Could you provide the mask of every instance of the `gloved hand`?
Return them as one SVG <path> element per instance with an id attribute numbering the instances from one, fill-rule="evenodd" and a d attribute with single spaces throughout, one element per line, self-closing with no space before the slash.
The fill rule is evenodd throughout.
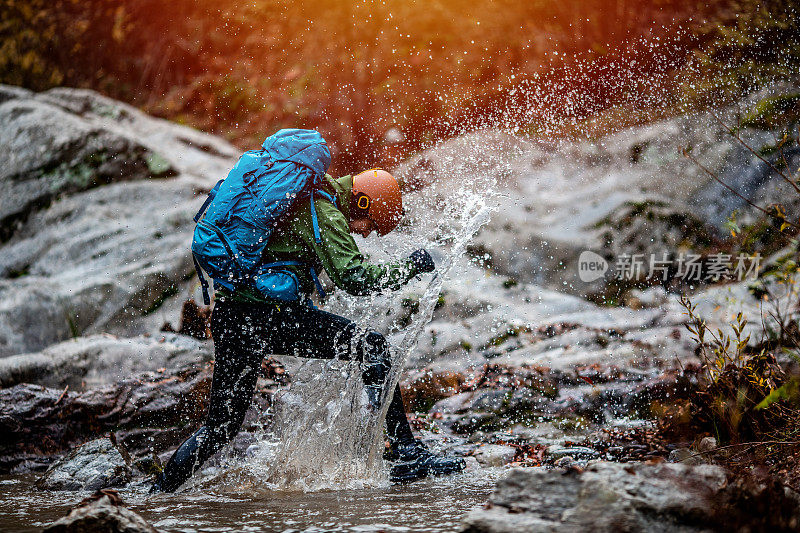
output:
<path id="1" fill-rule="evenodd" d="M 435 270 L 435 265 L 433 260 L 429 253 L 424 249 L 418 249 L 410 254 L 409 259 L 416 269 L 421 273 L 427 273 Z"/>

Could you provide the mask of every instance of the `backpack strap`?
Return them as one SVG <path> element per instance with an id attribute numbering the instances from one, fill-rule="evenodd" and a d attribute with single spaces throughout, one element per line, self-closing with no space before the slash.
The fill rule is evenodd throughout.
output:
<path id="1" fill-rule="evenodd" d="M 204 305 L 210 305 L 209 285 L 208 281 L 203 274 L 203 272 L 194 254 L 192 254 L 195 268 L 197 274 L 201 285 Z M 216 185 L 212 188 L 203 204 L 193 219 L 196 224 L 198 222 L 216 196 L 216 195 L 225 179 L 217 181 Z"/>
<path id="2" fill-rule="evenodd" d="M 201 268 L 194 254 L 192 254 L 195 268 L 199 279 L 201 284 L 204 305 L 210 305 L 210 298 L 208 288 L 209 288 L 209 284 L 207 280 L 204 276 Z"/>
<path id="3" fill-rule="evenodd" d="M 287 266 L 303 266 L 306 264 L 300 261 L 290 260 L 280 261 L 259 265 L 258 270 L 272 270 L 280 268 Z"/>
<path id="4" fill-rule="evenodd" d="M 314 282 L 315 286 L 320 298 L 324 299 L 326 297 L 326 293 L 323 288 L 319 280 L 318 276 L 314 267 L 310 265 L 309 270 L 310 274 Z"/>
<path id="5" fill-rule="evenodd" d="M 310 200 L 313 230 L 316 244 L 321 244 L 321 236 L 319 228 L 318 219 L 314 201 L 314 197 L 318 195 L 328 200 L 338 209 L 338 204 L 336 198 L 328 193 L 319 189 L 315 189 L 310 196 Z M 319 287 L 320 287 L 315 275 L 314 273 L 315 281 Z"/>
<path id="6" fill-rule="evenodd" d="M 215 185 L 209 193 L 207 198 L 197 213 L 194 218 L 194 222 L 197 223 L 204 213 L 208 207 L 214 199 L 220 187 L 224 180 L 223 178 Z"/>

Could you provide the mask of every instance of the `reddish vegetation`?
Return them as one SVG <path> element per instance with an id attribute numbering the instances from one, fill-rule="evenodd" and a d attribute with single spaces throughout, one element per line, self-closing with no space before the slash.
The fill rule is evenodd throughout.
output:
<path id="1" fill-rule="evenodd" d="M 460 1 L 414 2 L 387 0 L 381 2 L 260 0 L 245 3 L 213 0 L 13 0 L 0 4 L 0 81 L 40 90 L 59 85 L 89 87 L 161 115 L 226 136 L 246 148 L 280 127 L 317 127 L 331 143 L 337 171 L 350 171 L 376 163 L 386 164 L 443 137 L 484 125 L 519 127 L 531 133 L 547 133 L 614 105 L 635 102 L 640 112 L 675 95 L 672 72 L 684 62 L 693 46 L 710 37 L 717 21 L 735 20 L 734 14 L 755 9 L 734 0 L 716 0 L 701 7 L 687 0 L 570 0 L 559 2 L 478 1 L 466 4 Z M 618 120 L 637 120 L 629 108 Z M 707 26 L 694 25 L 704 19 Z"/>

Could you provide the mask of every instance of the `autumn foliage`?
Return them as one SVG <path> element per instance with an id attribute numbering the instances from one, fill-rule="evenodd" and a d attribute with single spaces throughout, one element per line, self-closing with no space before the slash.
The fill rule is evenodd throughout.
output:
<path id="1" fill-rule="evenodd" d="M 547 132 L 578 121 L 620 104 L 641 108 L 672 105 L 676 96 L 674 72 L 683 66 L 699 43 L 720 37 L 716 29 L 757 6 L 780 7 L 784 2 L 718 0 L 700 3 L 687 0 L 531 0 L 419 1 L 285 0 L 7 0 L 0 5 L 0 81 L 40 90 L 59 85 L 87 87 L 132 103 L 153 113 L 223 135 L 246 148 L 280 127 L 316 127 L 328 138 L 341 171 L 391 161 L 460 131 L 489 126 Z"/>

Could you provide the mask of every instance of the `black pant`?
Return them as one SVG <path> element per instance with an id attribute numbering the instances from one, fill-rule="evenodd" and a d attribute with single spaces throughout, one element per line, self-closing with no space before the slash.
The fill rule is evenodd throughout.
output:
<path id="1" fill-rule="evenodd" d="M 324 359 L 357 359 L 363 363 L 365 385 L 381 385 L 387 376 L 391 363 L 388 344 L 382 334 L 360 329 L 355 323 L 345 318 L 303 305 L 277 305 L 245 304 L 220 300 L 216 303 L 211 319 L 211 328 L 214 340 L 216 357 L 208 415 L 205 425 L 181 445 L 170 460 L 156 483 L 161 490 L 174 491 L 190 477 L 208 458 L 219 450 L 237 434 L 251 401 L 263 357 L 268 354 L 281 354 Z M 413 441 L 413 436 L 405 414 L 399 387 L 397 387 L 387 413 L 386 422 L 389 439 L 394 443 L 403 444 Z"/>

